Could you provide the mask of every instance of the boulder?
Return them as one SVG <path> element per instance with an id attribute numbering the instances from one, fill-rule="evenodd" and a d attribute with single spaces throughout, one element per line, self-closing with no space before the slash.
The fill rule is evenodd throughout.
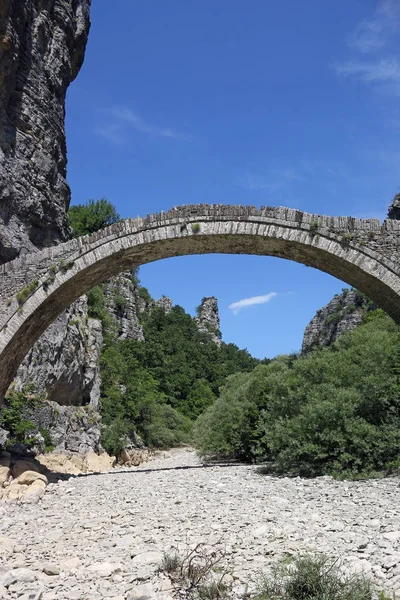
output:
<path id="1" fill-rule="evenodd" d="M 48 481 L 45 475 L 42 474 L 35 471 L 25 471 L 19 476 L 14 480 L 21 485 L 26 485 L 30 486 L 30 485 L 40 481 L 44 484 L 44 488 L 48 483 Z"/>
<path id="2" fill-rule="evenodd" d="M 105 452 L 99 455 L 93 452 L 89 452 L 85 457 L 84 464 L 85 472 L 104 472 L 108 471 L 115 465 L 116 459 L 114 456 L 110 456 Z"/>
<path id="3" fill-rule="evenodd" d="M 9 467 L 0 465 L 0 488 L 4 483 L 4 482 L 8 481 L 10 477 L 11 473 Z"/>

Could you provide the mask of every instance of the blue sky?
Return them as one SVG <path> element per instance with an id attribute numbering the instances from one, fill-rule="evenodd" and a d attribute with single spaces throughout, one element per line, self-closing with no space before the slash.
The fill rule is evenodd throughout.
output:
<path id="1" fill-rule="evenodd" d="M 151 1 L 93 2 L 92 23 L 85 63 L 77 80 L 70 87 L 67 99 L 68 179 L 72 190 L 72 203 L 83 203 L 89 198 L 107 197 L 124 218 L 170 209 L 174 205 L 201 202 L 288 206 L 315 213 L 384 218 L 391 198 L 399 191 L 400 77 L 400 3 L 396 0 L 336 2 L 285 0 L 276 1 L 210 0 L 155 0 Z M 169 259 L 141 267 L 141 280 L 155 298 L 165 294 L 192 313 L 203 296 L 215 295 L 219 301 L 223 340 L 248 348 L 253 355 L 263 357 L 299 350 L 305 325 L 320 307 L 345 285 L 333 277 L 296 263 L 269 257 L 210 255 Z M 237 311 L 228 307 L 239 300 L 268 295 L 268 302 L 251 304 Z"/>

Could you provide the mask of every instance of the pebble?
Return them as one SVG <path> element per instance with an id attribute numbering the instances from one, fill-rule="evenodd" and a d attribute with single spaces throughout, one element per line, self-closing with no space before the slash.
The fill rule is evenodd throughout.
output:
<path id="1" fill-rule="evenodd" d="M 101 600 L 106 597 L 115 600 L 170 600 L 175 595 L 169 579 L 157 571 L 165 553 L 185 555 L 199 543 L 218 548 L 223 555 L 222 564 L 233 576 L 232 580 L 237 598 L 259 578 L 260 569 L 266 571 L 281 558 L 309 551 L 317 551 L 342 560 L 344 570 L 353 573 L 364 573 L 388 593 L 400 591 L 400 490 L 398 478 L 352 482 L 323 477 L 313 479 L 261 476 L 255 467 L 240 464 L 203 466 L 191 449 L 181 449 L 165 453 L 144 466 L 114 469 L 101 475 L 87 474 L 49 485 L 45 494 L 36 504 L 0 503 L 0 597 L 9 600 Z"/>

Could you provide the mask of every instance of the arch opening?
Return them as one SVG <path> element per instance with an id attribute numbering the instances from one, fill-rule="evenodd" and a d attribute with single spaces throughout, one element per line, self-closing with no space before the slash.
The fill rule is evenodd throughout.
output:
<path id="1" fill-rule="evenodd" d="M 346 240 L 342 233 L 334 233 L 328 229 L 319 229 L 317 234 L 312 229 L 312 222 L 284 222 L 276 219 L 254 218 L 246 209 L 246 215 L 220 219 L 208 216 L 203 218 L 196 215 L 173 220 L 169 219 L 139 221 L 127 220 L 91 236 L 68 242 L 57 247 L 55 254 L 59 257 L 58 268 L 50 283 L 47 276 L 55 261 L 49 250 L 35 255 L 37 283 L 21 307 L 14 299 L 4 312 L 0 322 L 0 402 L 25 355 L 40 336 L 59 314 L 91 288 L 132 267 L 176 256 L 203 254 L 240 254 L 270 256 L 290 260 L 325 272 L 360 290 L 397 321 L 400 321 L 400 274 L 392 261 L 369 246 Z M 27 271 L 32 279 L 35 275 L 35 269 L 29 268 L 19 259 L 5 266 L 4 274 L 10 279 L 26 281 Z"/>

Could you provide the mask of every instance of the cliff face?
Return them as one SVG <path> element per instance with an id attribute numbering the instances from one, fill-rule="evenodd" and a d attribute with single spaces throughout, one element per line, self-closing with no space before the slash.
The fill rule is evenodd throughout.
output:
<path id="1" fill-rule="evenodd" d="M 376 308 L 364 295 L 355 290 L 344 290 L 342 294 L 335 296 L 326 306 L 319 310 L 307 326 L 305 330 L 302 346 L 302 353 L 307 352 L 318 346 L 328 346 L 344 333 L 355 329 L 361 322 L 363 317 L 367 312 Z"/>
<path id="2" fill-rule="evenodd" d="M 65 240 L 69 234 L 66 213 L 70 199 L 70 191 L 66 179 L 65 102 L 66 90 L 78 73 L 82 64 L 90 25 L 89 16 L 91 0 L 0 0 L 0 264 L 14 258 L 24 252 L 29 252 Z"/>
<path id="3" fill-rule="evenodd" d="M 60 316 L 56 320 L 41 337 L 25 358 L 19 369 L 15 383 L 17 389 L 21 389 L 24 385 L 32 383 L 38 392 L 46 392 L 49 401 L 55 401 L 62 405 L 76 406 L 89 405 L 95 410 L 99 407 L 100 387 L 99 362 L 102 342 L 102 329 L 99 321 L 87 317 L 87 302 L 86 297 L 82 297 Z"/>
<path id="4" fill-rule="evenodd" d="M 220 321 L 219 315 L 218 302 L 217 298 L 213 297 L 204 297 L 201 302 L 200 306 L 198 308 L 198 313 L 196 318 L 195 316 L 195 321 L 200 332 L 208 335 L 212 341 L 218 345 L 221 344 Z"/>

